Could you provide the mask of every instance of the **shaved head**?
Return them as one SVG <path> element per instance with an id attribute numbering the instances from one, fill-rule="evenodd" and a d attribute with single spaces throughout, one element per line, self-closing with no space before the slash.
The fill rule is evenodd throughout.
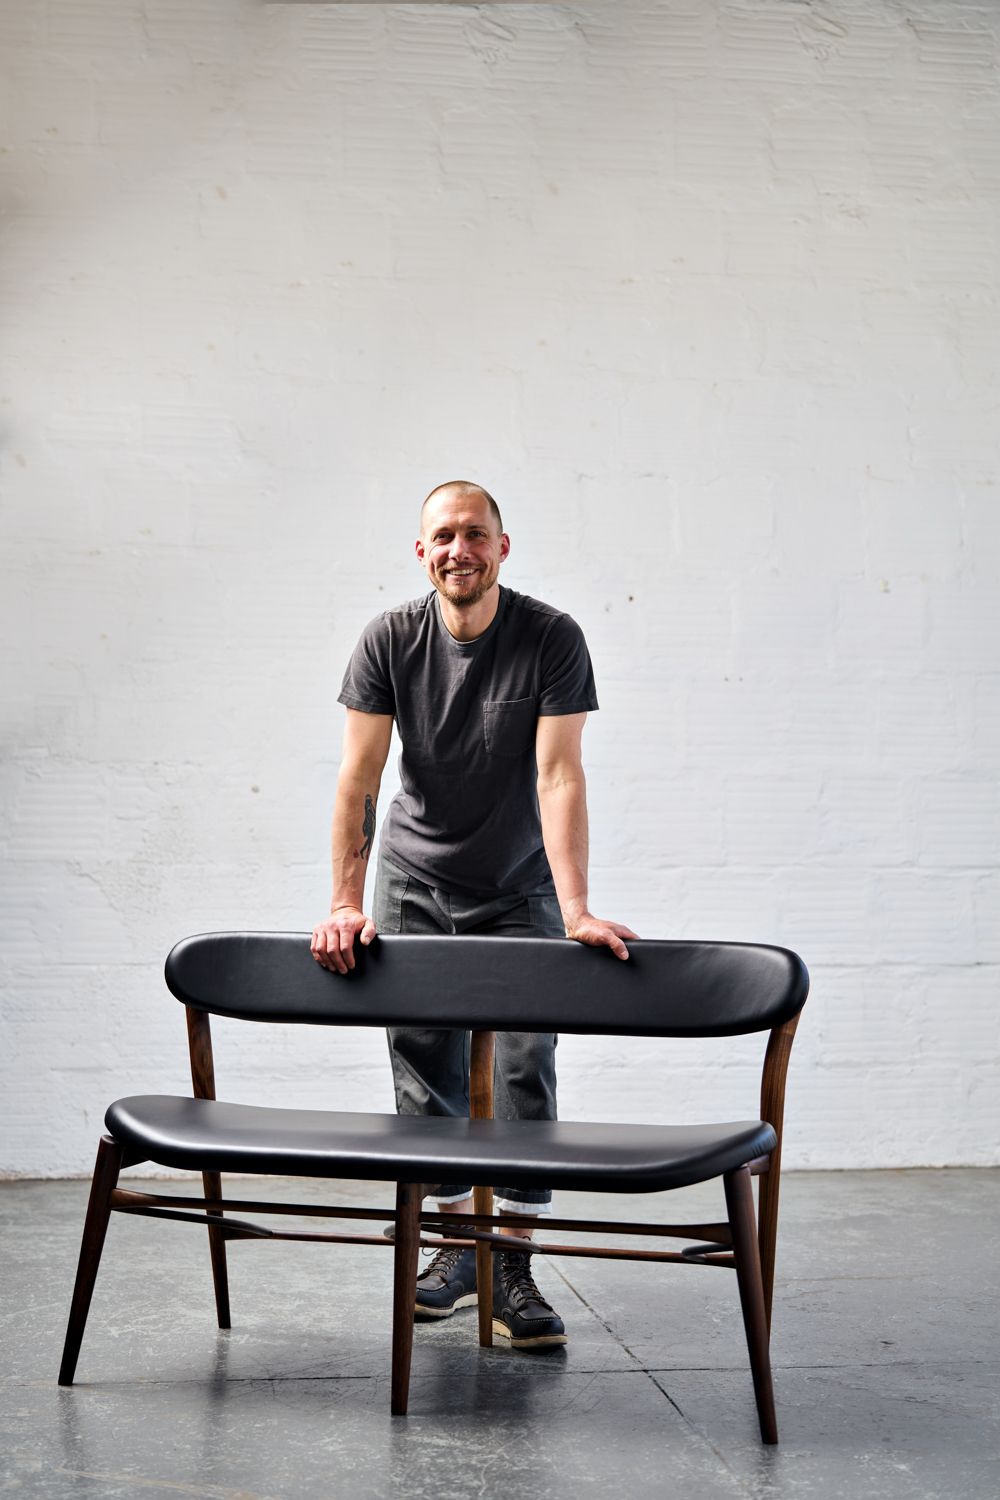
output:
<path id="1" fill-rule="evenodd" d="M 460 500 L 474 497 L 478 497 L 486 501 L 498 533 L 503 534 L 503 524 L 498 505 L 491 495 L 481 486 L 472 482 L 456 480 L 447 482 L 435 488 L 424 501 L 421 510 L 421 535 L 424 535 L 424 520 L 428 505 L 434 500 L 444 497 Z"/>

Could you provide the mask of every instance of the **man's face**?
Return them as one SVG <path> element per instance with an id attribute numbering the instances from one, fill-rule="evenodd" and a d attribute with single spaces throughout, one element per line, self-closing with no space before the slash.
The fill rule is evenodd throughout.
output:
<path id="1" fill-rule="evenodd" d="M 445 493 L 428 504 L 424 513 L 422 534 L 416 544 L 417 555 L 434 587 L 455 607 L 468 607 L 479 603 L 497 580 L 500 564 L 508 555 L 510 546 L 507 534 L 498 532 L 487 501 L 478 495 L 459 497 Z"/>

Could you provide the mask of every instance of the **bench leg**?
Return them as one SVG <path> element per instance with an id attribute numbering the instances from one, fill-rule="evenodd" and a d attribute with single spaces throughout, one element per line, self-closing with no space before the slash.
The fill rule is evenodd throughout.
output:
<path id="1" fill-rule="evenodd" d="M 414 1323 L 416 1281 L 419 1256 L 420 1220 L 423 1192 L 422 1184 L 399 1183 L 397 1187 L 394 1250 L 394 1281 L 391 1384 L 391 1415 L 406 1416 L 407 1410 Z"/>
<path id="2" fill-rule="evenodd" d="M 473 1030 L 470 1036 L 470 1117 L 493 1119 L 494 1105 L 495 1032 Z M 491 1247 L 488 1242 L 476 1241 L 476 1252 L 479 1342 L 481 1347 L 491 1347 L 493 1343 L 492 1296 L 493 1266 Z M 474 1190 L 474 1210 L 477 1215 L 493 1215 L 493 1188 L 476 1186 Z"/>
<path id="3" fill-rule="evenodd" d="M 479 1342 L 481 1347 L 493 1347 L 493 1301 L 492 1297 L 493 1275 L 492 1245 L 488 1242 L 476 1241 L 476 1252 Z M 476 1214 L 493 1215 L 493 1188 L 476 1186 L 474 1190 L 474 1210 Z"/>
<path id="4" fill-rule="evenodd" d="M 108 1199 L 117 1184 L 125 1153 L 123 1146 L 106 1134 L 100 1141 L 86 1217 L 69 1319 L 58 1380 L 60 1386 L 72 1385 L 111 1212 Z"/>
<path id="5" fill-rule="evenodd" d="M 223 1329 L 231 1328 L 226 1249 L 225 1239 L 221 1230 L 210 1227 L 208 1233 L 217 1311 L 218 1326 Z M 214 1172 L 203 1172 L 205 1199 L 220 1199 L 222 1195 L 222 1175 Z M 209 1217 L 223 1218 L 221 1211 L 208 1210 Z"/>
<path id="6" fill-rule="evenodd" d="M 749 1169 L 745 1166 L 723 1175 L 729 1221 L 733 1239 L 733 1249 L 762 1439 L 765 1444 L 776 1444 L 778 1439 L 769 1354 L 769 1344 L 762 1277 L 755 1223 L 751 1179 Z"/>

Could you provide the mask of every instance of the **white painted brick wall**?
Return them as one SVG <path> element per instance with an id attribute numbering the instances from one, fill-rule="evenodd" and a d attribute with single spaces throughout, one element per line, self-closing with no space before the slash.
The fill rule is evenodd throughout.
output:
<path id="1" fill-rule="evenodd" d="M 187 1090 L 182 1017 L 159 977 L 165 950 L 184 933 L 221 927 L 310 928 L 328 902 L 327 833 L 343 718 L 335 698 L 346 654 L 371 614 L 424 588 L 411 554 L 417 503 L 432 484 L 457 474 L 481 478 L 500 498 L 514 541 L 505 581 L 569 609 L 587 629 L 603 703 L 587 732 L 596 906 L 651 935 L 757 939 L 795 946 L 815 981 L 790 1074 L 789 1164 L 831 1167 L 998 1161 L 998 1024 L 997 211 L 1000 200 L 999 10 L 993 0 L 668 0 L 586 6 L 269 6 L 246 0 L 2 0 L 0 141 L 5 185 L 0 391 L 3 559 L 4 1172 L 48 1175 L 87 1171 L 106 1104 L 122 1092 Z M 563 1114 L 664 1119 L 752 1114 L 761 1040 L 685 1046 L 565 1039 L 560 1047 Z M 381 1036 L 216 1026 L 223 1096 L 348 1107 L 391 1107 Z"/>

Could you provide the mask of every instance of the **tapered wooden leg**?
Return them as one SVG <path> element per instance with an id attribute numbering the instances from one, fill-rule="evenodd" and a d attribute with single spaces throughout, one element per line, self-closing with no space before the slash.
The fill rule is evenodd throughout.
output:
<path id="1" fill-rule="evenodd" d="M 397 1184 L 394 1252 L 394 1279 L 391 1390 L 391 1415 L 404 1416 L 407 1411 L 414 1322 L 415 1294 L 419 1249 L 422 1184 Z"/>
<path id="2" fill-rule="evenodd" d="M 472 1031 L 470 1045 L 470 1118 L 492 1119 L 495 1048 L 495 1034 L 491 1031 Z M 493 1275 L 492 1254 L 488 1243 L 479 1241 L 476 1248 L 479 1344 L 483 1347 L 491 1347 L 493 1343 L 492 1294 Z M 493 1188 L 476 1186 L 474 1190 L 474 1209 L 477 1214 L 493 1214 Z"/>
<path id="3" fill-rule="evenodd" d="M 214 1063 L 209 1014 L 186 1006 L 192 1082 L 195 1098 L 215 1101 Z M 225 1236 L 217 1229 L 209 1228 L 208 1233 L 219 1328 L 231 1328 Z M 218 1199 L 222 1197 L 222 1182 L 220 1173 L 203 1172 L 205 1198 Z M 223 1218 L 222 1212 L 208 1210 L 209 1218 Z"/>
<path id="4" fill-rule="evenodd" d="M 758 1212 L 758 1243 L 760 1256 L 763 1294 L 767 1327 L 770 1335 L 774 1279 L 780 1182 L 780 1150 L 773 1155 L 768 1172 L 758 1178 L 759 1205 Z"/>
<path id="5" fill-rule="evenodd" d="M 492 1251 L 489 1242 L 476 1241 L 476 1252 L 479 1343 L 481 1347 L 493 1347 L 493 1299 L 492 1295 L 493 1277 Z M 493 1189 L 489 1187 L 474 1187 L 474 1209 L 476 1214 L 492 1215 L 493 1211 Z"/>
<path id="6" fill-rule="evenodd" d="M 778 1138 L 776 1147 L 770 1154 L 769 1170 L 759 1178 L 758 1237 L 767 1327 L 770 1334 L 771 1324 L 779 1198 L 785 1082 L 787 1066 L 800 1016 L 796 1016 L 770 1033 L 762 1078 L 761 1101 L 761 1119 L 773 1125 Z"/>
<path id="7" fill-rule="evenodd" d="M 90 1195 L 58 1382 L 62 1386 L 72 1385 L 111 1212 L 108 1202 L 109 1195 L 116 1187 L 124 1155 L 124 1148 L 110 1136 L 104 1135 L 100 1141 Z"/>
<path id="8" fill-rule="evenodd" d="M 752 1187 L 749 1170 L 745 1166 L 723 1176 L 730 1227 L 733 1238 L 733 1250 L 751 1366 L 762 1439 L 765 1444 L 776 1444 L 778 1439 L 769 1354 L 769 1343 L 758 1244 L 755 1228 Z"/>
<path id="9" fill-rule="evenodd" d="M 231 1324 L 225 1237 L 221 1231 L 210 1227 L 208 1233 L 217 1310 L 218 1326 L 223 1329 L 229 1329 Z M 222 1195 L 222 1175 L 214 1172 L 203 1172 L 205 1199 L 220 1199 Z M 221 1211 L 207 1210 L 209 1217 L 223 1218 Z"/>

